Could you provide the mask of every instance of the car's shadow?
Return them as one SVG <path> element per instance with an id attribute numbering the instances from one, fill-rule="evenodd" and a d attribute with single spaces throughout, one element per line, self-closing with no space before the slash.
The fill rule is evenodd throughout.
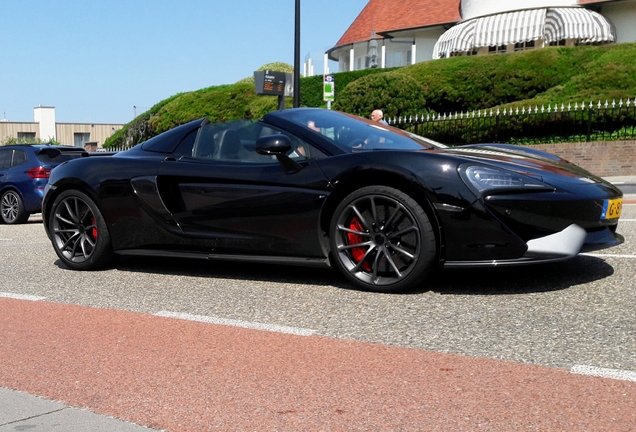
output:
<path id="1" fill-rule="evenodd" d="M 601 259 L 589 256 L 579 256 L 566 262 L 515 267 L 451 269 L 435 272 L 422 286 L 400 295 L 420 294 L 431 291 L 444 295 L 510 295 L 564 290 L 573 286 L 589 283 L 611 276 L 614 272 L 613 267 Z M 304 285 L 328 285 L 347 290 L 357 290 L 336 270 L 303 267 L 217 261 L 139 257 L 127 257 L 118 261 L 114 268 L 119 271 L 212 278 L 218 278 Z M 56 261 L 57 266 L 63 267 L 62 262 Z"/>
<path id="2" fill-rule="evenodd" d="M 556 291 L 568 289 L 573 286 L 589 283 L 609 277 L 614 273 L 614 268 L 602 259 L 588 256 L 579 256 L 566 262 L 510 267 L 465 269 L 445 270 L 437 273 L 430 281 L 429 289 L 444 295 L 463 295 L 467 294 L 484 295 L 509 295 Z"/>

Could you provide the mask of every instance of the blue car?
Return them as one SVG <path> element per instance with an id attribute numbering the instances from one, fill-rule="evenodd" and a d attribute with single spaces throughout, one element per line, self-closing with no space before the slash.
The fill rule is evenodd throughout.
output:
<path id="1" fill-rule="evenodd" d="M 87 153 L 82 149 L 65 146 L 39 145 L 9 145 L 0 147 L 0 223 L 11 224 L 18 224 L 26 222 L 31 214 L 40 212 L 44 188 L 48 182 L 51 170 L 64 161 L 81 156 Z"/>

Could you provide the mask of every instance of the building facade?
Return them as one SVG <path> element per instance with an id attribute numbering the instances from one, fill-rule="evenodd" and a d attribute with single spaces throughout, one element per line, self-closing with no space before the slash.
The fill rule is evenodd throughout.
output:
<path id="1" fill-rule="evenodd" d="M 586 44 L 600 44 L 620 42 L 636 42 L 636 0 L 518 0 L 513 2 L 508 0 L 370 0 L 333 48 L 327 51 L 328 58 L 338 62 L 339 71 L 353 71 L 376 66 L 382 68 L 408 65 L 424 61 L 454 56 L 500 54 L 539 48 L 553 45 L 572 46 Z M 377 49 L 377 62 L 371 61 L 373 49 Z"/>
<path id="2" fill-rule="evenodd" d="M 87 143 L 94 143 L 98 149 L 102 147 L 104 141 L 124 126 L 123 124 L 83 123 L 57 123 L 55 116 L 55 107 L 39 106 L 34 108 L 34 122 L 12 122 L 5 119 L 0 120 L 0 144 L 5 143 L 9 140 L 16 140 L 25 142 L 32 141 L 47 141 L 52 140 L 64 145 L 84 148 Z"/>

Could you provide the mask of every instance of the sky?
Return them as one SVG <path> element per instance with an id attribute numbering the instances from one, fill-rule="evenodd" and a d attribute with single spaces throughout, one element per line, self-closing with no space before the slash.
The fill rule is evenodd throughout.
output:
<path id="1" fill-rule="evenodd" d="M 33 122 L 33 108 L 40 105 L 55 107 L 57 123 L 126 123 L 155 104 L 175 94 L 222 84 L 230 84 L 249 76 L 262 65 L 274 62 L 294 63 L 295 0 L 108 0 L 4 0 L 0 14 L 0 110 L 0 119 L 18 122 Z M 301 65 L 308 53 L 333 47 L 364 7 L 369 0 L 300 0 L 301 44 L 300 55 Z"/>

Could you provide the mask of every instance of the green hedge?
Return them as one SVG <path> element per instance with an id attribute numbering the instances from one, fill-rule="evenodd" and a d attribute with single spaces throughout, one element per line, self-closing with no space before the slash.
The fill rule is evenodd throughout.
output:
<path id="1" fill-rule="evenodd" d="M 547 104 L 616 100 L 636 97 L 636 44 L 625 43 L 602 46 L 553 47 L 503 55 L 457 57 L 419 63 L 411 66 L 392 69 L 374 69 L 334 74 L 336 94 L 333 108 L 367 117 L 374 108 L 382 108 L 387 117 L 434 113 L 450 113 L 497 107 L 501 108 L 532 107 Z M 133 121 L 106 141 L 105 147 L 130 146 L 158 133 L 197 118 L 209 117 L 213 120 L 256 118 L 267 112 L 277 109 L 277 97 L 258 96 L 254 92 L 253 84 L 249 77 L 235 84 L 211 87 L 193 92 L 179 94 L 159 103 Z M 300 78 L 301 106 L 323 107 L 323 76 Z M 291 71 L 291 66 L 274 62 L 261 68 Z M 291 107 L 291 97 L 285 104 Z"/>

